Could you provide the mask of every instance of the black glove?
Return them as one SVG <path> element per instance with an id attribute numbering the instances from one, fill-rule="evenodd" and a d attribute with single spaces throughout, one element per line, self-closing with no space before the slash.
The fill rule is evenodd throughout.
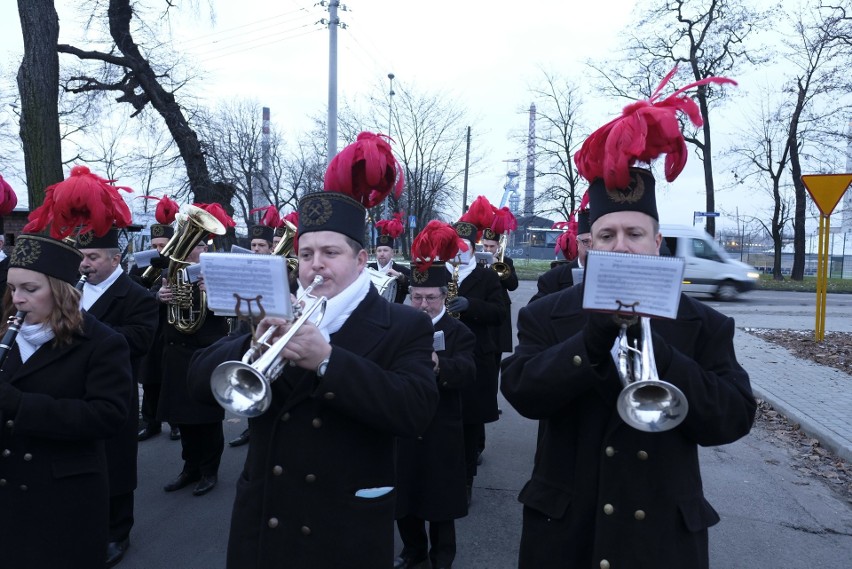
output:
<path id="1" fill-rule="evenodd" d="M 153 257 L 150 261 L 150 265 L 156 268 L 163 269 L 168 268 L 170 260 L 169 256 L 163 256 L 161 253 L 158 257 Z"/>
<path id="2" fill-rule="evenodd" d="M 470 304 L 468 299 L 460 296 L 450 300 L 447 306 L 447 310 L 450 312 L 463 312 L 468 310 Z"/>
<path id="3" fill-rule="evenodd" d="M 598 364 L 604 361 L 609 355 L 616 338 L 619 334 L 620 330 L 620 324 L 616 321 L 611 313 L 605 313 L 591 312 L 583 331 L 586 350 L 591 360 L 592 364 Z"/>

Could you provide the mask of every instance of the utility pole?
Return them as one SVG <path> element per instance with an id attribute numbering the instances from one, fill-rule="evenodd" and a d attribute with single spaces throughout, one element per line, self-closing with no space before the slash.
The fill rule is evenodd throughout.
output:
<path id="1" fill-rule="evenodd" d="M 345 24 L 341 24 L 338 15 L 338 8 L 343 11 L 347 10 L 345 5 L 341 6 L 339 0 L 330 0 L 328 4 L 329 14 L 329 20 L 321 19 L 320 23 L 329 25 L 329 82 L 328 86 L 327 151 L 327 160 L 329 164 L 337 153 L 337 27 L 347 28 Z M 319 5 L 326 6 L 326 1 L 322 0 Z"/>
<path id="2" fill-rule="evenodd" d="M 393 81 L 395 77 L 394 73 L 389 73 L 387 76 L 390 82 L 390 86 L 388 95 L 389 97 L 389 119 L 387 135 L 390 139 L 392 130 L 392 104 L 395 93 L 393 89 Z M 388 206 L 389 198 L 382 201 L 382 215 L 383 219 L 390 219 L 389 204 Z"/>
<path id="3" fill-rule="evenodd" d="M 468 177 L 469 165 L 469 161 L 471 137 L 471 128 L 470 125 L 467 129 L 467 137 L 466 150 L 465 163 L 464 178 L 463 189 L 462 212 L 462 216 L 467 210 Z"/>

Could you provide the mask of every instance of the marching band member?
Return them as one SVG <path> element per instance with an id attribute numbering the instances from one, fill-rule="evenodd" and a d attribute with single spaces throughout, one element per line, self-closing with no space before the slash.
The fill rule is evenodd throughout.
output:
<path id="1" fill-rule="evenodd" d="M 0 374 L 0 448 L 4 449 L 0 469 L 0 565 L 30 569 L 103 567 L 109 536 L 109 503 L 110 485 L 104 441 L 116 435 L 127 422 L 129 402 L 134 393 L 130 365 L 130 353 L 125 338 L 79 308 L 80 294 L 73 286 L 78 280 L 81 254 L 70 245 L 45 236 L 21 234 L 11 255 L 5 303 L 5 314 L 26 313 L 20 332 L 8 350 Z"/>
<path id="2" fill-rule="evenodd" d="M 458 254 L 459 240 L 452 226 L 439 221 L 431 221 L 415 240 L 412 246 L 413 267 L 411 274 L 410 300 L 413 307 L 426 313 L 431 319 L 438 339 L 432 355 L 435 379 L 440 393 L 438 410 L 425 434 L 416 438 L 400 438 L 398 442 L 397 469 L 398 498 L 396 507 L 397 527 L 404 546 L 394 565 L 394 569 L 412 569 L 430 559 L 433 569 L 450 569 L 456 554 L 455 520 L 467 515 L 465 454 L 460 389 L 473 383 L 476 373 L 473 355 L 476 338 L 466 326 L 446 313 L 445 303 L 447 292 L 448 274 L 441 260 L 454 258 Z"/>
<path id="3" fill-rule="evenodd" d="M 225 415 L 221 407 L 200 402 L 189 396 L 187 377 L 191 358 L 195 352 L 212 344 L 226 335 L 228 331 L 227 319 L 208 312 L 203 318 L 199 315 L 194 326 L 175 321 L 168 322 L 164 329 L 163 380 L 159 405 L 160 418 L 179 428 L 181 433 L 183 468 L 176 478 L 163 487 L 166 492 L 176 491 L 194 483 L 193 496 L 201 496 L 214 489 L 218 480 L 218 470 L 224 448 L 224 435 L 222 423 Z M 202 231 L 195 240 L 195 246 L 183 261 L 190 265 L 198 264 L 201 253 L 207 251 L 208 232 Z M 174 290 L 175 275 L 171 273 L 157 294 L 160 301 L 169 304 L 176 303 L 178 291 Z M 218 203 L 208 204 L 194 204 L 215 217 L 224 226 L 232 226 L 233 222 Z M 188 284 L 191 291 L 192 309 L 194 313 L 204 308 L 198 283 Z M 185 231 L 191 231 L 187 221 Z"/>
<path id="4" fill-rule="evenodd" d="M 455 298 L 448 298 L 447 311 L 458 314 L 460 319 L 476 336 L 476 348 L 474 354 L 477 369 L 476 382 L 462 389 L 468 500 L 472 494 L 473 480 L 476 474 L 479 451 L 485 438 L 485 424 L 498 420 L 497 396 L 499 367 L 496 355 L 500 353 L 497 337 L 497 332 L 506 314 L 504 291 L 495 272 L 478 264 L 473 253 L 479 230 L 477 226 L 467 221 L 459 221 L 454 226 L 460 238 L 467 240 L 468 250 L 460 252 L 456 260 L 445 264 L 457 293 Z"/>
<path id="5" fill-rule="evenodd" d="M 130 360 L 135 388 L 143 358 L 150 352 L 159 323 L 158 303 L 148 291 L 125 274 L 120 264 L 121 256 L 116 228 L 99 237 L 91 231 L 77 236 L 77 247 L 83 255 L 79 270 L 87 279 L 82 290 L 81 308 L 124 337 L 130 349 Z M 127 420 L 119 433 L 106 441 L 107 462 L 109 469 L 110 499 L 110 533 L 107 551 L 107 566 L 111 567 L 120 562 L 129 544 L 129 538 L 134 519 L 134 493 L 137 483 L 137 460 L 139 400 L 134 388 L 130 396 Z"/>
<path id="6" fill-rule="evenodd" d="M 653 319 L 652 345 L 659 377 L 680 389 L 688 401 L 688 413 L 681 424 L 660 432 L 646 432 L 630 426 L 621 419 L 615 404 L 623 388 L 611 352 L 622 326 L 609 314 L 583 312 L 581 286 L 550 294 L 520 310 L 518 329 L 519 344 L 514 354 L 504 361 L 502 391 L 508 401 L 525 417 L 539 420 L 539 438 L 532 475 L 518 497 L 524 506 L 519 568 L 541 569 L 571 567 L 632 568 L 673 567 L 708 568 L 708 529 L 720 519 L 703 494 L 697 447 L 729 444 L 750 432 L 756 407 L 747 375 L 737 361 L 733 345 L 734 321 L 681 293 L 676 320 Z M 698 124 L 701 116 L 696 105 L 680 91 L 660 102 L 656 100 L 670 73 L 650 99 L 625 108 L 623 115 L 592 134 L 574 158 L 579 172 L 589 183 L 592 247 L 596 250 L 656 255 L 662 242 L 654 193 L 655 180 L 649 170 L 633 166 L 667 152 L 667 180 L 673 180 L 682 169 L 687 152 L 675 113 L 682 109 Z M 642 132 L 641 140 L 629 136 Z"/>
<path id="7" fill-rule="evenodd" d="M 366 208 L 376 206 L 390 191 L 402 191 L 398 165 L 384 137 L 362 132 L 356 142 L 343 149 L 331 162 L 325 175 L 325 191 L 308 194 L 299 201 L 299 281 L 305 288 L 319 275 L 324 281 L 312 291 L 328 303 L 321 323 L 305 322 L 279 354 L 291 363 L 271 385 L 271 407 L 250 422 L 251 435 L 245 466 L 237 486 L 229 538 L 227 568 L 258 569 L 286 566 L 295 569 L 330 569 L 338 566 L 359 569 L 391 569 L 394 560 L 395 436 L 419 436 L 429 425 L 439 402 L 434 374 L 432 325 L 426 314 L 381 299 L 365 270 Z M 252 340 L 247 334 L 220 341 L 195 357 L 192 366 L 193 395 L 211 402 L 210 376 L 218 364 L 226 360 L 240 360 Z M 272 340 L 280 338 L 293 324 L 275 317 L 262 320 L 256 333 L 261 334 L 271 325 L 279 326 Z"/>
<path id="8" fill-rule="evenodd" d="M 528 302 L 532 302 L 548 294 L 573 286 L 573 268 L 584 268 L 587 252 L 591 245 L 591 230 L 589 220 L 589 208 L 582 209 L 582 204 L 580 209 L 575 214 L 577 220 L 569 220 L 567 230 L 557 239 L 557 247 L 565 257 L 565 262 L 559 262 L 548 271 L 539 277 L 537 283 L 537 292 Z"/>
<path id="9" fill-rule="evenodd" d="M 396 212 L 392 220 L 381 220 L 376 223 L 376 227 L 381 232 L 378 237 L 375 251 L 376 257 L 376 262 L 368 263 L 368 267 L 379 272 L 396 278 L 397 286 L 394 302 L 402 304 L 407 297 L 410 277 L 410 269 L 393 261 L 395 246 L 395 241 L 402 233 L 404 229 L 401 219 L 401 212 Z"/>

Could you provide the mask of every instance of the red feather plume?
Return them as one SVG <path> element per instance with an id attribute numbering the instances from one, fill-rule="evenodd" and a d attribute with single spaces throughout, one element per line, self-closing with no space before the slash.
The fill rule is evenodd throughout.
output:
<path id="1" fill-rule="evenodd" d="M 153 196 L 141 196 L 139 197 L 158 201 L 155 211 L 155 218 L 158 224 L 169 225 L 173 223 L 180 208 L 179 204 L 174 200 L 165 195 L 159 199 Z"/>
<path id="2" fill-rule="evenodd" d="M 480 195 L 472 202 L 467 211 L 458 220 L 467 222 L 476 226 L 480 233 L 486 228 L 491 228 L 495 213 L 495 209 L 485 196 Z"/>
<path id="3" fill-rule="evenodd" d="M 248 213 L 252 214 L 261 211 L 265 212 L 259 222 L 260 225 L 275 228 L 282 226 L 282 220 L 278 211 L 274 205 L 269 205 L 269 206 L 254 208 Z"/>
<path id="4" fill-rule="evenodd" d="M 389 236 L 394 239 L 398 238 L 404 232 L 404 226 L 402 222 L 402 212 L 396 212 L 391 220 L 381 220 L 376 223 L 376 228 L 380 230 L 381 234 Z"/>
<path id="5" fill-rule="evenodd" d="M 414 239 L 411 250 L 411 255 L 414 263 L 420 271 L 425 271 L 436 262 L 448 261 L 456 257 L 459 251 L 467 251 L 469 248 L 466 242 L 458 236 L 455 230 L 450 224 L 437 220 L 432 220 L 426 226 Z"/>
<path id="6" fill-rule="evenodd" d="M 22 229 L 26 232 L 34 232 L 43 231 L 49 224 L 51 237 L 61 239 L 76 232 L 80 234 L 92 231 L 98 237 L 105 235 L 113 226 L 125 227 L 131 223 L 132 217 L 129 208 L 117 190 L 134 191 L 128 187 L 111 185 L 114 180 L 107 180 L 91 173 L 87 166 L 73 166 L 69 178 L 46 188 L 44 203 L 29 214 L 29 223 Z"/>
<path id="7" fill-rule="evenodd" d="M 504 207 L 499 209 L 494 208 L 494 216 L 491 225 L 492 231 L 499 235 L 511 231 L 515 231 L 517 228 L 517 220 L 508 207 Z"/>
<path id="8" fill-rule="evenodd" d="M 298 211 L 293 211 L 293 212 L 286 214 L 282 219 L 291 223 L 297 228 L 299 224 L 299 215 Z"/>
<path id="9" fill-rule="evenodd" d="M 347 146 L 332 159 L 325 173 L 324 190 L 343 193 L 350 196 L 367 208 L 371 208 L 379 204 L 391 193 L 398 199 L 401 195 L 404 181 L 401 167 L 394 156 L 386 135 L 376 134 L 369 132 L 361 132 L 354 143 Z"/>
<path id="10" fill-rule="evenodd" d="M 711 83 L 736 85 L 735 81 L 722 77 L 710 77 L 687 85 L 677 90 L 667 98 L 658 101 L 662 91 L 677 71 L 677 66 L 665 76 L 649 99 L 637 101 L 625 107 L 621 116 L 604 125 L 590 135 L 573 158 L 581 176 L 591 182 L 598 178 L 602 178 L 607 189 L 626 188 L 630 181 L 629 167 L 638 162 L 650 162 L 665 153 L 665 177 L 670 183 L 680 174 L 686 163 L 688 153 L 677 117 L 678 111 L 683 112 L 696 127 L 704 124 L 698 106 L 691 98 L 684 94 L 686 90 Z"/>
<path id="11" fill-rule="evenodd" d="M 17 198 L 16 194 L 10 185 L 0 175 L 0 216 L 4 216 L 13 211 L 17 204 Z"/>
<path id="12" fill-rule="evenodd" d="M 564 229 L 565 231 L 557 238 L 554 250 L 555 255 L 562 254 L 569 262 L 574 260 L 578 255 L 578 245 L 577 241 L 578 229 L 578 223 L 575 217 L 577 210 L 571 214 L 568 221 L 557 222 L 552 225 L 552 229 Z"/>

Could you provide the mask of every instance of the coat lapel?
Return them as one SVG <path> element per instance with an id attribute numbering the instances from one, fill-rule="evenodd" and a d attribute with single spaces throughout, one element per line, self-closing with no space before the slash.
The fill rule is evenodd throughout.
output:
<path id="1" fill-rule="evenodd" d="M 129 278 L 122 274 L 98 299 L 87 311 L 99 320 L 103 320 L 113 304 L 126 296 L 129 286 Z"/>
<path id="2" fill-rule="evenodd" d="M 28 376 L 37 372 L 63 356 L 70 351 L 76 348 L 81 342 L 81 338 L 75 335 L 70 343 L 57 347 L 52 347 L 52 341 L 42 346 L 25 362 L 20 366 L 11 382 L 12 384 L 19 383 Z"/>

